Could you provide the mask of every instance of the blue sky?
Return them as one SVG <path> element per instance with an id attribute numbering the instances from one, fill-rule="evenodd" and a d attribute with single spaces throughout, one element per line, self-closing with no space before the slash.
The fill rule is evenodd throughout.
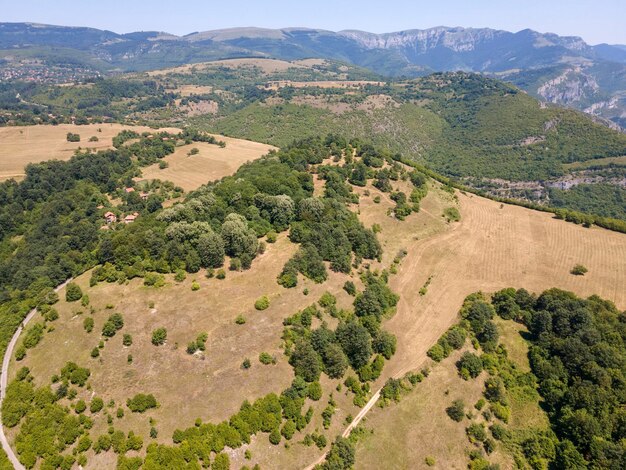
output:
<path id="1" fill-rule="evenodd" d="M 441 25 L 449 26 L 486 27 L 516 31 L 527 28 L 564 35 L 578 35 L 591 44 L 604 42 L 626 44 L 626 0 L 428 0 L 362 0 L 358 1 L 324 0 L 307 1 L 299 0 L 150 0 L 0 0 L 0 21 L 28 21 L 52 24 L 90 26 L 122 33 L 143 30 L 159 30 L 179 34 L 214 29 L 242 26 L 255 26 L 273 28 L 292 26 L 314 27 L 332 30 L 357 29 L 380 33 L 415 28 L 426 28 Z"/>

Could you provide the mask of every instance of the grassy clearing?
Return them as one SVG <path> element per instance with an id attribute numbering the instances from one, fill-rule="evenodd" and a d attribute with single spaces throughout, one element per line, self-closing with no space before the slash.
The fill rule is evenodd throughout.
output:
<path id="1" fill-rule="evenodd" d="M 582 170 L 587 169 L 593 167 L 598 167 L 614 165 L 626 165 L 626 156 L 621 156 L 617 157 L 611 157 L 603 158 L 582 162 L 577 162 L 565 164 L 563 165 L 564 169 L 569 170 Z"/>
<path id="2" fill-rule="evenodd" d="M 124 129 L 131 129 L 137 132 L 151 131 L 151 128 L 140 126 L 127 126 L 119 124 L 96 124 L 82 125 L 62 124 L 57 126 L 49 125 L 0 127 L 0 180 L 12 178 L 18 179 L 24 176 L 24 169 L 27 164 L 40 162 L 53 159 L 62 160 L 69 160 L 78 148 L 100 150 L 112 148 L 112 138 Z M 75 133 L 80 135 L 80 142 L 68 142 L 66 137 L 68 133 Z M 162 129 L 171 132 L 178 132 L 180 129 Z M 90 142 L 89 138 L 98 137 L 97 141 Z"/>
<path id="3" fill-rule="evenodd" d="M 162 159 L 168 164 L 167 168 L 161 170 L 158 163 L 150 166 L 142 170 L 142 179 L 153 179 L 168 180 L 188 191 L 193 190 L 210 181 L 216 180 L 233 173 L 244 163 L 257 158 L 269 152 L 274 147 L 265 144 L 239 139 L 218 136 L 218 139 L 226 142 L 226 147 L 222 148 L 216 145 L 205 143 L 195 143 L 178 147 L 174 153 Z M 200 153 L 190 156 L 188 154 L 192 148 L 197 148 Z"/>

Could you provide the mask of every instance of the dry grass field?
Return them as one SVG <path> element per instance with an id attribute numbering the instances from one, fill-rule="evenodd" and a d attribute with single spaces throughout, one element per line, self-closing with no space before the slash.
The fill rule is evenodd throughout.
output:
<path id="1" fill-rule="evenodd" d="M 282 235 L 275 245 L 270 244 L 265 254 L 254 261 L 253 269 L 243 272 L 228 272 L 225 280 L 207 279 L 203 272 L 188 276 L 185 281 L 176 284 L 169 275 L 166 287 L 157 289 L 145 287 L 138 278 L 125 285 L 103 283 L 89 289 L 89 272 L 77 280 L 89 297 L 95 313 L 77 303 L 58 302 L 57 307 L 60 317 L 38 346 L 31 350 L 19 366 L 29 366 L 38 384 L 46 383 L 69 360 L 91 368 L 91 391 L 81 390 L 81 397 L 88 401 L 94 394 L 116 402 L 116 408 L 137 393 L 154 393 L 161 407 L 143 415 L 128 414 L 114 426 L 127 431 L 134 430 L 147 438 L 150 427 L 147 418 L 154 417 L 159 431 L 159 441 L 170 442 L 174 429 L 192 426 L 196 418 L 214 421 L 226 419 L 238 410 L 244 399 L 253 400 L 270 392 L 279 392 L 288 386 L 294 375 L 280 348 L 283 319 L 314 302 L 327 290 L 336 295 L 340 306 L 348 308 L 352 299 L 341 288 L 348 276 L 332 273 L 327 284 L 319 285 L 305 281 L 295 289 L 285 289 L 276 283 L 276 277 L 296 248 Z M 107 342 L 98 359 L 90 358 L 90 351 L 99 344 L 102 325 L 112 312 L 120 312 L 124 318 L 124 328 Z M 209 333 L 205 354 L 192 356 L 186 353 L 186 345 L 202 332 Z M 163 326 L 169 331 L 166 345 L 159 347 L 151 345 L 151 331 Z M 267 310 L 259 312 L 254 309 L 255 299 L 267 294 L 272 303 Z M 277 356 L 277 365 L 261 365 L 257 356 L 264 351 Z M 82 322 L 88 315 L 95 319 L 95 327 L 92 333 L 85 333 Z M 95 435 L 106 431 L 106 422 L 100 418 L 93 427 Z M 124 332 L 132 335 L 133 343 L 129 348 L 121 345 Z M 244 371 L 240 366 L 245 358 L 252 360 L 252 368 Z M 246 318 L 246 324 L 237 325 L 234 320 L 240 314 Z M 202 286 L 192 293 L 191 285 L 193 278 Z M 128 353 L 133 355 L 132 365 L 127 363 Z M 18 367 L 14 364 L 10 370 L 13 375 Z M 307 297 L 302 293 L 305 287 L 309 289 Z M 115 308 L 107 309 L 106 304 L 112 304 Z"/>
<path id="2" fill-rule="evenodd" d="M 339 80 L 325 81 L 298 81 L 285 80 L 281 81 L 273 81 L 269 82 L 264 86 L 268 89 L 275 90 L 289 86 L 296 88 L 315 87 L 331 89 L 332 88 L 340 88 L 344 89 L 357 88 L 367 85 L 381 86 L 385 83 L 377 81 L 364 81 L 366 80 L 358 81 Z"/>
<path id="3" fill-rule="evenodd" d="M 397 314 L 385 324 L 399 339 L 398 350 L 385 373 L 399 373 L 419 367 L 427 350 L 454 321 L 464 298 L 469 294 L 479 290 L 490 292 L 511 286 L 537 292 L 553 287 L 570 290 L 582 296 L 596 294 L 613 301 L 621 310 L 626 307 L 626 235 L 598 228 L 586 228 L 555 219 L 551 214 L 529 210 L 518 206 L 505 205 L 480 197 L 458 193 L 462 221 L 452 224 L 447 232 L 427 238 L 413 241 L 407 246 L 408 254 L 390 285 L 400 296 Z M 573 266 L 579 263 L 585 265 L 590 271 L 584 276 L 575 276 L 569 273 Z M 432 279 L 426 295 L 420 296 L 419 290 L 431 275 Z M 442 214 L 432 213 L 433 218 L 440 219 Z"/>
<path id="4" fill-rule="evenodd" d="M 258 67 L 263 73 L 267 74 L 286 71 L 291 68 L 310 68 L 310 65 L 305 62 L 292 62 L 274 59 L 256 58 L 240 58 L 236 59 L 226 59 L 222 60 L 189 64 L 171 68 L 158 70 L 147 72 L 147 75 L 154 77 L 163 76 L 172 73 L 185 74 L 189 74 L 196 70 L 206 70 L 213 67 L 225 67 L 229 68 L 250 67 Z"/>
<path id="5" fill-rule="evenodd" d="M 138 132 L 151 131 L 149 127 L 137 126 L 127 126 L 119 124 L 98 124 L 82 125 L 62 124 L 57 126 L 49 125 L 0 127 L 0 181 L 12 178 L 19 179 L 24 176 L 24 168 L 29 163 L 36 163 L 52 159 L 63 160 L 69 160 L 78 148 L 87 148 L 99 150 L 112 148 L 112 138 L 124 129 L 131 129 Z M 67 142 L 66 135 L 71 132 L 79 134 L 81 138 L 81 142 Z M 98 142 L 89 142 L 89 139 L 94 136 L 98 138 Z M 171 132 L 179 132 L 179 129 L 164 129 Z"/>
<path id="6" fill-rule="evenodd" d="M 222 148 L 214 144 L 202 143 L 195 143 L 177 148 L 173 154 L 166 156 L 163 160 L 167 162 L 170 167 L 160 170 L 158 164 L 153 165 L 142 170 L 143 179 L 153 179 L 168 180 L 181 187 L 186 191 L 192 190 L 210 181 L 216 180 L 233 173 L 244 163 L 255 159 L 267 153 L 276 147 L 251 141 L 220 136 L 215 136 L 226 143 L 226 147 Z M 192 156 L 187 155 L 192 148 L 197 148 L 199 153 Z"/>

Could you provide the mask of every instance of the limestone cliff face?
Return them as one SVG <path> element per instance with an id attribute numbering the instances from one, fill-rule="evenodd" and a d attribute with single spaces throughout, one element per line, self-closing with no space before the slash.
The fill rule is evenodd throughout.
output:
<path id="1" fill-rule="evenodd" d="M 537 94 L 546 101 L 558 104 L 570 105 L 574 105 L 592 100 L 600 89 L 598 84 L 594 77 L 586 73 L 580 68 L 567 69 L 567 70 L 555 78 L 547 81 L 537 89 Z"/>

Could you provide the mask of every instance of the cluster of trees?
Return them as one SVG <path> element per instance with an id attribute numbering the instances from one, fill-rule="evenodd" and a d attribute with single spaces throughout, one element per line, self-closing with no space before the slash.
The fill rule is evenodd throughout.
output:
<path id="1" fill-rule="evenodd" d="M 322 372 L 334 379 L 339 379 L 344 376 L 349 367 L 356 371 L 361 381 L 368 382 L 379 378 L 384 364 L 384 358 L 390 359 L 396 349 L 396 337 L 380 328 L 381 318 L 394 307 L 398 298 L 388 287 L 384 278 L 369 273 L 364 276 L 365 290 L 357 296 L 354 302 L 354 313 L 338 312 L 335 306 L 335 298 L 326 293 L 319 303 L 332 315 L 340 318 L 340 322 L 335 330 L 330 329 L 324 321 L 318 329 L 311 329 L 313 315 L 322 319 L 322 313 L 314 304 L 284 321 L 286 327 L 283 335 L 289 360 L 297 377 L 301 377 L 308 382 L 317 382 Z"/>
<path id="2" fill-rule="evenodd" d="M 16 379 L 9 384 L 2 408 L 3 424 L 11 428 L 21 424 L 15 439 L 15 447 L 21 462 L 26 468 L 33 468 L 41 458 L 42 466 L 52 468 L 69 468 L 77 462 L 83 465 L 87 462 L 83 453 L 90 448 L 91 442 L 87 435 L 93 424 L 92 419 L 82 413 L 77 415 L 70 412 L 69 408 L 63 405 L 60 401 L 71 394 L 75 397 L 75 390 L 71 393 L 70 384 L 83 386 L 89 376 L 89 370 L 79 367 L 73 363 L 69 363 L 61 370 L 61 380 L 54 390 L 48 385 L 36 388 L 33 383 L 33 378 L 28 368 L 24 367 L 17 372 Z M 93 413 L 99 411 L 97 402 L 92 402 Z M 73 446 L 72 453 L 62 454 Z"/>
<path id="3" fill-rule="evenodd" d="M 593 296 L 587 299 L 577 298 L 574 294 L 556 289 L 546 291 L 533 301 L 525 295 L 520 296 L 518 291 L 511 289 L 500 293 L 495 303 L 498 313 L 502 312 L 503 317 L 519 319 L 527 325 L 532 336 L 529 356 L 532 369 L 539 383 L 539 391 L 544 401 L 554 431 L 561 441 L 560 452 L 567 451 L 567 457 L 581 465 L 588 464 L 595 467 L 610 468 L 623 467 L 626 463 L 626 451 L 621 443 L 626 437 L 626 413 L 623 408 L 626 402 L 622 384 L 626 382 L 626 324 L 623 313 L 618 311 L 612 303 Z"/>
<path id="4" fill-rule="evenodd" d="M 556 289 L 547 290 L 537 297 L 522 289 L 506 288 L 494 294 L 490 302 L 480 293 L 468 296 L 461 311 L 463 319 L 459 327 L 470 331 L 477 346 L 482 346 L 482 355 L 466 352 L 457 363 L 460 374 L 467 379 L 477 377 L 483 369 L 490 373 L 485 382 L 484 398 L 475 405 L 479 411 L 488 403 L 488 411 L 483 411 L 483 416 L 497 418 L 502 424 L 496 423 L 488 427 L 493 439 L 503 441 L 514 450 L 516 460 L 527 462 L 533 468 L 622 468 L 626 463 L 626 452 L 623 446 L 626 396 L 623 391 L 626 374 L 626 325 L 624 313 L 617 310 L 613 304 L 596 296 L 583 300 L 572 293 Z M 508 357 L 507 351 L 498 341 L 490 326 L 494 313 L 505 319 L 523 323 L 529 330 L 529 356 L 532 373 L 524 373 Z M 541 400 L 550 422 L 550 429 L 513 430 L 505 427 L 510 418 L 510 394 L 537 402 Z M 488 453 L 493 449 L 493 443 L 483 426 L 473 422 L 467 429 L 469 439 Z M 447 410 L 452 419 L 463 421 L 464 404 L 456 400 Z M 472 462 L 484 462 L 477 449 Z M 440 341 L 438 352 L 443 351 L 442 340 L 448 342 L 449 332 Z"/>
<path id="5" fill-rule="evenodd" d="M 158 403 L 156 399 L 153 394 L 145 394 L 139 393 L 133 397 L 128 399 L 126 404 L 131 411 L 134 412 L 142 413 L 149 409 L 158 407 Z"/>

